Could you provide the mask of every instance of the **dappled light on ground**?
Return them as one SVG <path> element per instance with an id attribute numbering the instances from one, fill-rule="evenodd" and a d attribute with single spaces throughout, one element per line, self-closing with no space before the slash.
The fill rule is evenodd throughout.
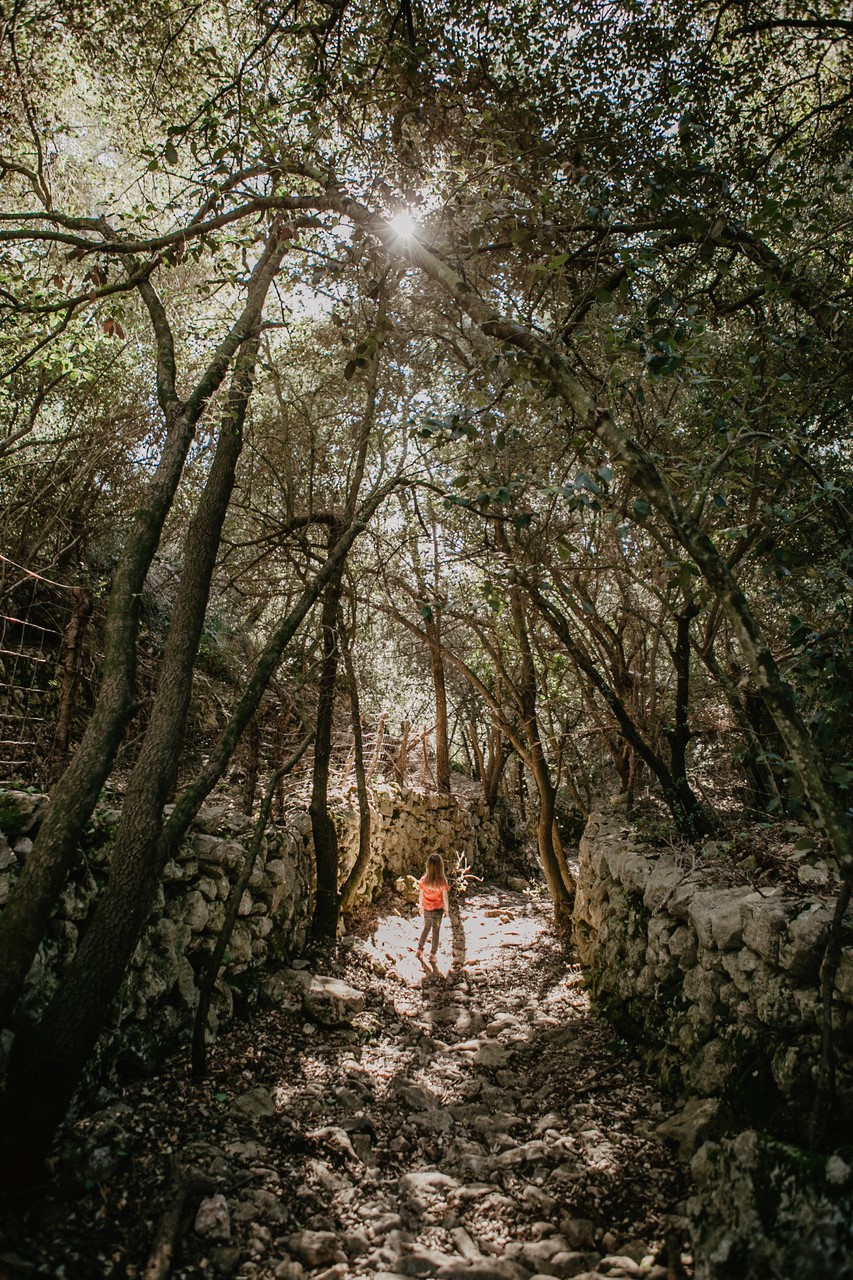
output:
<path id="1" fill-rule="evenodd" d="M 682 1207 L 687 1175 L 654 1134 L 669 1104 L 639 1072 L 637 1058 L 592 1011 L 579 968 L 552 930 L 546 897 L 485 886 L 463 900 L 459 914 L 443 922 L 436 964 L 420 963 L 415 953 L 421 921 L 401 902 L 326 955 L 312 957 L 312 969 L 343 980 L 364 1006 L 346 1025 L 324 1026 L 307 1014 L 302 998 L 305 959 L 270 980 L 267 1007 L 230 1029 L 211 1053 L 212 1077 L 200 1087 L 190 1084 L 184 1055 L 167 1065 L 157 1080 L 129 1087 L 120 1101 L 71 1125 L 57 1158 L 56 1184 L 31 1243 L 48 1275 L 64 1264 L 69 1278 L 139 1275 L 159 1219 L 175 1200 L 175 1167 L 201 1171 L 215 1207 L 188 1224 L 173 1275 L 191 1280 L 215 1276 L 240 1280 L 397 1280 L 404 1275 L 449 1280 L 529 1280 L 534 1274 L 640 1276 L 690 1275 Z M 71 1220 L 61 1207 L 71 1170 L 90 1181 Z"/>
<path id="2" fill-rule="evenodd" d="M 535 946 L 547 929 L 545 922 L 537 916 L 519 917 L 505 906 L 497 905 L 492 900 L 468 896 L 452 907 L 450 920 L 443 920 L 436 966 L 421 965 L 416 956 L 416 947 L 421 923 L 419 916 L 387 915 L 378 921 L 367 942 L 367 951 L 382 963 L 389 963 L 406 982 L 417 982 L 432 974 L 443 978 L 492 964 L 513 963 L 524 959 L 526 953 Z M 512 948 L 513 955 L 507 955 L 507 948 Z"/>

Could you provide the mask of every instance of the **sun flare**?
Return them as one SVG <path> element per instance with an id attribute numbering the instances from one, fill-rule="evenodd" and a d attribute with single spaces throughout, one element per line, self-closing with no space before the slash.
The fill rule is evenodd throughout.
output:
<path id="1" fill-rule="evenodd" d="M 401 239 L 409 239 L 415 236 L 418 229 L 417 224 L 409 212 L 404 211 L 400 211 L 388 222 L 391 228 Z"/>

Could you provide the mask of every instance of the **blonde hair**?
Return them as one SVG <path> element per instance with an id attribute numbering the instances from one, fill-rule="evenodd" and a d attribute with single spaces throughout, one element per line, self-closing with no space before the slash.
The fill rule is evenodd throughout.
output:
<path id="1" fill-rule="evenodd" d="M 446 879 L 444 862 L 442 856 L 437 853 L 433 853 L 428 856 L 425 871 L 425 880 L 428 885 L 437 886 L 446 883 Z"/>

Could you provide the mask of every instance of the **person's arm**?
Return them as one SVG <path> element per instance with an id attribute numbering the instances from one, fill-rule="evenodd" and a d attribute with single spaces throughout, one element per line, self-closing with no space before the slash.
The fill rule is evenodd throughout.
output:
<path id="1" fill-rule="evenodd" d="M 419 884 L 418 912 L 419 916 L 423 917 L 424 911 L 424 893 L 423 886 Z"/>
<path id="2" fill-rule="evenodd" d="M 443 907 L 445 914 L 449 915 L 449 900 L 448 889 L 445 887 L 442 892 L 443 896 Z"/>

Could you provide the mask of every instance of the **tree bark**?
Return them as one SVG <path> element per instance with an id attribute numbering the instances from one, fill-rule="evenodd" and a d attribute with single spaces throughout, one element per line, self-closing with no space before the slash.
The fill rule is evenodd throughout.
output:
<path id="1" fill-rule="evenodd" d="M 696 610 L 688 607 L 676 616 L 676 638 L 673 650 L 673 659 L 676 677 L 674 724 L 667 734 L 669 743 L 675 802 L 683 816 L 684 833 L 693 839 L 709 833 L 710 825 L 698 800 L 690 785 L 687 773 L 687 751 L 692 735 L 689 722 L 690 660 L 690 624 Z"/>
<path id="2" fill-rule="evenodd" d="M 323 656 L 319 684 L 311 797 L 309 811 L 312 827 L 316 872 L 316 897 L 311 932 L 315 939 L 334 939 L 337 935 L 340 900 L 338 890 L 339 849 L 336 831 L 328 810 L 328 790 L 332 742 L 332 734 L 338 664 L 338 645 L 337 622 L 341 596 L 343 565 L 331 579 L 324 592 L 320 625 Z M 329 548 L 330 553 L 340 535 L 340 528 L 330 529 Z"/>
<path id="3" fill-rule="evenodd" d="M 537 826 L 537 841 L 558 927 L 569 927 L 575 888 L 574 879 L 570 872 L 555 821 L 556 795 L 542 744 L 536 706 L 536 673 L 528 631 L 527 619 L 520 587 L 514 582 L 510 587 L 510 604 L 514 632 L 521 656 L 522 672 L 519 687 L 522 714 L 528 748 L 528 763 L 536 784 L 540 802 Z"/>
<path id="4" fill-rule="evenodd" d="M 448 733 L 448 718 L 445 674 L 440 634 L 440 614 L 425 622 L 430 654 L 436 714 L 435 736 L 436 750 L 436 784 L 439 792 L 449 794 L 451 790 Z"/>
<path id="5" fill-rule="evenodd" d="M 15 1046 L 10 1063 L 10 1097 L 21 1091 L 38 1108 L 31 1118 L 33 1150 L 42 1153 L 71 1096 L 141 934 L 155 896 L 161 869 L 155 854 L 163 820 L 163 808 L 175 784 L 191 692 L 193 664 L 200 639 L 220 535 L 234 483 L 236 465 L 242 446 L 242 429 L 259 341 L 257 332 L 245 341 L 240 351 L 210 473 L 186 535 L 181 578 L 164 647 L 158 686 L 144 740 L 129 780 L 116 836 L 109 879 L 77 950 L 38 1028 L 23 1034 Z M 32 1086 L 40 1080 L 45 1094 L 34 1099 Z"/>
<path id="6" fill-rule="evenodd" d="M 343 914 L 350 909 L 355 901 L 364 875 L 369 863 L 371 851 L 371 819 L 364 763 L 362 727 L 357 677 L 349 645 L 340 626 L 342 649 L 350 695 L 352 724 L 354 741 L 354 762 L 359 812 L 359 841 L 356 859 L 341 889 L 340 898 L 340 910 Z"/>

